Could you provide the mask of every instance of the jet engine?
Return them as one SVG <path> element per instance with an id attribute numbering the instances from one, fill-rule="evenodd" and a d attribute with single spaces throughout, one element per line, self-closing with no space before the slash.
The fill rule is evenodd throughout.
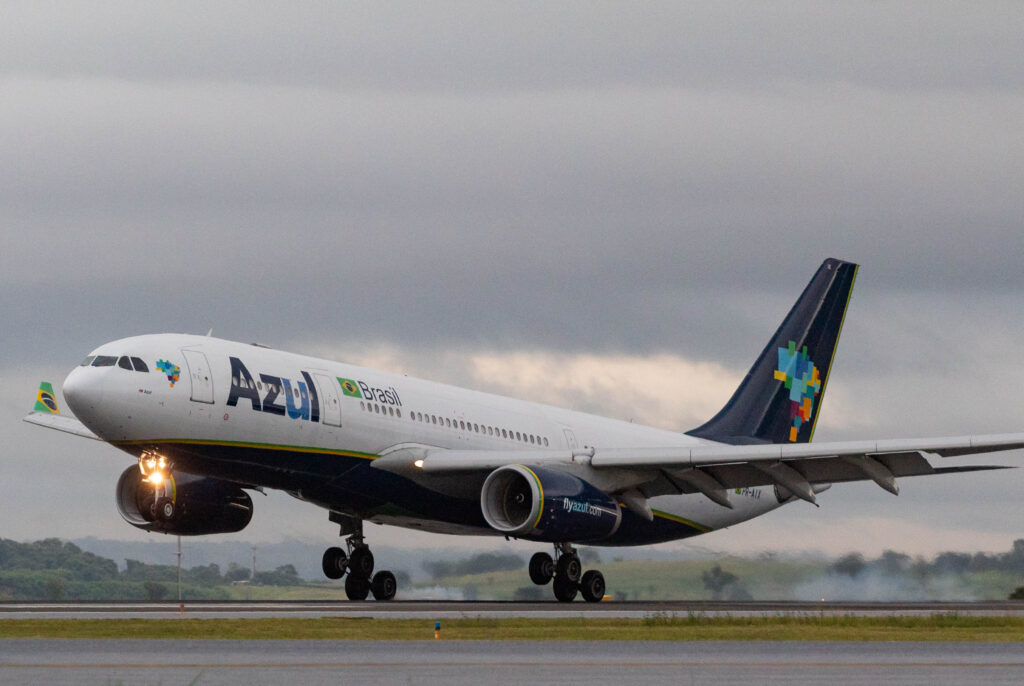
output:
<path id="1" fill-rule="evenodd" d="M 621 521 L 621 509 L 615 499 L 583 480 L 568 473 L 540 466 L 507 465 L 494 470 L 485 480 L 481 494 L 481 508 L 485 519 L 490 526 L 503 534 L 553 542 L 578 542 L 602 539 L 615 533 Z"/>
<path id="2" fill-rule="evenodd" d="M 217 479 L 170 471 L 156 484 L 142 474 L 136 465 L 127 469 L 119 478 L 116 490 L 116 499 L 119 512 L 125 521 L 140 529 L 178 535 L 200 535 L 238 532 L 245 528 L 252 518 L 253 504 L 249 495 L 235 484 Z"/>

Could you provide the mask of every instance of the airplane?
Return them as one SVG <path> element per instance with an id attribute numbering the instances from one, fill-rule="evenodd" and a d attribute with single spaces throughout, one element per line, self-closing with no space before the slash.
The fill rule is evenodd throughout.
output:
<path id="1" fill-rule="evenodd" d="M 937 458 L 1024 448 L 1024 433 L 917 439 L 811 442 L 859 265 L 832 258 L 825 259 L 727 403 L 709 421 L 687 432 L 670 431 L 248 344 L 199 335 L 155 334 L 120 339 L 97 347 L 63 381 L 63 397 L 73 416 L 62 413 L 51 383 L 43 382 L 28 422 L 111 444 L 138 460 L 124 471 L 115 487 L 118 510 L 127 523 L 146 531 L 182 535 L 240 532 L 254 516 L 249 490 L 277 489 L 325 509 L 346 543 L 326 549 L 321 564 L 327 578 L 342 579 L 350 600 L 392 600 L 398 591 L 394 573 L 377 570 L 363 530 L 364 522 L 456 535 L 494 535 L 553 545 L 553 554 L 537 551 L 528 562 L 529 579 L 538 586 L 551 583 L 557 601 L 602 601 L 606 588 L 600 570 L 583 570 L 576 546 L 637 546 L 686 538 L 738 524 L 797 500 L 812 503 L 834 483 L 867 480 L 896 495 L 898 477 L 1002 468 L 995 466 L 934 466 Z"/>

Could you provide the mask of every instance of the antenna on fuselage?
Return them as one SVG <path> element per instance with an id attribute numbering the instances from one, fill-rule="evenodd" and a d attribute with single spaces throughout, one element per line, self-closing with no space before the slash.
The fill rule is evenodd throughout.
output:
<path id="1" fill-rule="evenodd" d="M 211 337 L 213 332 L 213 328 L 211 327 L 206 335 L 207 337 Z"/>

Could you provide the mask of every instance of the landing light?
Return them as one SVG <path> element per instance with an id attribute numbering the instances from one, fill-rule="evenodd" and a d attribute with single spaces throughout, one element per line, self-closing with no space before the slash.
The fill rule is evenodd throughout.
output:
<path id="1" fill-rule="evenodd" d="M 421 469 L 423 468 L 424 460 L 422 459 L 418 459 L 414 461 L 414 466 Z"/>
<path id="2" fill-rule="evenodd" d="M 147 477 L 148 481 L 155 486 L 159 486 L 164 480 L 164 475 L 158 471 L 151 474 Z"/>

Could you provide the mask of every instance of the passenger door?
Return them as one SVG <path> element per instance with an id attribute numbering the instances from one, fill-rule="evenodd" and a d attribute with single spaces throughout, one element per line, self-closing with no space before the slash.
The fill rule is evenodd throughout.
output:
<path id="1" fill-rule="evenodd" d="M 340 427 L 342 418 L 340 397 L 335 380 L 328 376 L 320 374 L 312 374 L 313 378 L 318 388 L 318 392 L 322 402 L 321 415 L 321 422 L 326 425 Z"/>
<path id="2" fill-rule="evenodd" d="M 192 350 L 182 350 L 189 372 L 189 376 L 191 383 L 191 400 L 209 404 L 214 403 L 214 395 L 212 373 L 207 358 L 203 352 Z"/>

